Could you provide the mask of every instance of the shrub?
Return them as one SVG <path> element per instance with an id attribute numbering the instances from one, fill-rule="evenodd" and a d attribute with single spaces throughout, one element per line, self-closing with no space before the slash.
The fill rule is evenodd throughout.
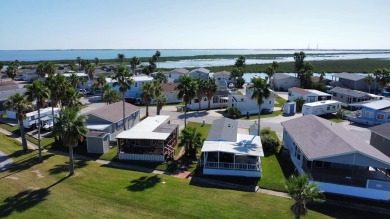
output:
<path id="1" fill-rule="evenodd" d="M 275 153 L 279 145 L 279 141 L 270 135 L 268 134 L 262 134 L 261 136 L 261 140 L 263 148 L 264 151 L 266 155 L 270 155 Z"/>
<path id="2" fill-rule="evenodd" d="M 229 117 L 238 118 L 241 114 L 241 112 L 237 109 L 239 108 L 234 107 L 230 107 L 230 109 L 229 107 L 227 111 L 229 116 Z"/>
<path id="3" fill-rule="evenodd" d="M 271 134 L 271 130 L 270 127 L 266 127 L 262 129 L 261 130 L 261 135 L 270 135 Z"/>

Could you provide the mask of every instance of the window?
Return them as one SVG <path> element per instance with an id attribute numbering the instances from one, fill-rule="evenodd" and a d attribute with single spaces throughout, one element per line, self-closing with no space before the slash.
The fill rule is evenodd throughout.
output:
<path id="1" fill-rule="evenodd" d="M 194 103 L 199 103 L 199 99 L 194 99 Z"/>
<path id="2" fill-rule="evenodd" d="M 218 96 L 214 96 L 213 99 L 213 103 L 218 103 L 219 101 L 219 97 Z"/>
<path id="3" fill-rule="evenodd" d="M 382 114 L 378 113 L 377 115 L 377 119 L 382 120 L 384 119 L 384 114 Z"/>
<path id="4" fill-rule="evenodd" d="M 169 74 L 169 78 L 171 78 L 171 74 Z"/>
<path id="5" fill-rule="evenodd" d="M 321 161 L 315 161 L 315 165 L 313 165 L 317 168 L 322 168 L 323 166 L 323 162 Z"/>
<path id="6" fill-rule="evenodd" d="M 364 117 L 369 118 L 374 118 L 374 113 L 372 112 L 367 111 L 363 111 L 363 113 Z"/>
<path id="7" fill-rule="evenodd" d="M 271 100 L 270 99 L 269 104 L 271 104 Z"/>
<path id="8" fill-rule="evenodd" d="M 327 106 L 327 110 L 329 111 L 330 110 L 330 106 Z"/>
<path id="9" fill-rule="evenodd" d="M 335 109 L 335 106 L 332 106 L 332 109 Z"/>
<path id="10" fill-rule="evenodd" d="M 292 96 L 292 92 L 290 90 L 288 93 L 289 96 Z"/>
<path id="11" fill-rule="evenodd" d="M 388 120 L 390 120 L 390 114 L 388 114 Z"/>

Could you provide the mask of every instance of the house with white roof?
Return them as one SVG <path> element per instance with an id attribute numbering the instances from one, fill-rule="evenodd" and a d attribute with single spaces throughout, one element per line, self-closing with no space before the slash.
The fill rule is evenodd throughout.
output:
<path id="1" fill-rule="evenodd" d="M 179 69 L 170 70 L 172 71 L 163 72 L 163 74 L 167 77 L 168 83 L 176 83 L 178 82 L 180 77 L 184 75 L 187 75 L 189 71 L 187 69 L 181 68 L 177 68 Z"/>
<path id="2" fill-rule="evenodd" d="M 246 95 L 229 95 L 228 103 L 228 107 L 236 107 L 241 113 L 241 115 L 247 115 L 258 114 L 259 110 L 259 105 L 258 107 L 257 99 L 252 99 L 251 97 L 254 91 L 250 89 L 250 85 L 248 85 L 246 91 Z M 268 98 L 264 99 L 262 104 L 261 105 L 260 113 L 266 111 L 266 113 L 270 113 L 274 111 L 275 96 L 275 92 L 272 90 L 270 90 L 270 95 Z"/>
<path id="3" fill-rule="evenodd" d="M 143 85 L 144 85 L 147 83 L 151 83 L 154 79 L 154 78 L 148 75 L 140 74 L 139 75 L 133 76 L 131 78 L 134 82 L 134 84 L 130 86 L 130 90 L 127 91 L 125 95 L 125 97 L 140 98 L 142 93 L 141 89 Z M 111 78 L 106 78 L 106 82 L 112 86 L 113 88 L 113 90 L 115 90 L 119 91 L 119 87 L 117 86 L 113 86 L 113 83 L 116 81 Z"/>
<path id="4" fill-rule="evenodd" d="M 332 97 L 332 95 L 317 90 L 311 89 L 304 89 L 296 87 L 293 87 L 288 89 L 288 101 L 293 102 L 291 101 L 295 101 L 296 98 L 302 97 L 304 101 L 305 99 L 305 103 L 309 103 L 314 102 L 325 100 L 330 100 Z"/>
<path id="5" fill-rule="evenodd" d="M 273 77 L 273 82 L 272 80 L 273 86 L 274 90 L 285 91 L 292 87 L 300 87 L 300 81 L 298 78 L 288 74 L 282 73 L 275 73 Z"/>
<path id="6" fill-rule="evenodd" d="M 122 132 L 116 136 L 119 153 L 117 157 L 121 160 L 130 160 L 153 161 L 161 161 L 161 162 L 174 157 L 174 149 L 177 143 L 179 134 L 179 124 L 170 124 L 169 116 L 158 115 L 153 117 L 150 116 L 145 119 L 130 129 Z"/>
<path id="7" fill-rule="evenodd" d="M 368 125 L 374 125 L 386 123 L 390 122 L 390 100 L 388 99 L 383 99 L 381 100 L 376 100 L 367 102 L 363 102 L 351 104 L 349 105 L 360 109 L 356 111 L 351 113 L 350 114 L 350 121 Z"/>
<path id="8" fill-rule="evenodd" d="M 237 134 L 238 122 L 234 120 L 223 118 L 214 121 L 207 138 L 204 142 L 201 152 L 202 152 L 201 158 L 199 164 L 202 169 L 203 167 L 203 174 L 208 175 L 221 175 L 232 176 L 255 177 L 261 177 L 261 157 L 264 157 L 263 147 L 259 136 L 253 135 L 241 134 Z"/>
<path id="9" fill-rule="evenodd" d="M 286 121 L 281 123 L 284 128 L 283 133 L 283 150 L 290 158 L 296 169 L 299 174 L 306 174 L 310 176 L 310 181 L 318 184 L 320 190 L 330 193 L 380 200 L 390 200 L 390 158 L 377 149 L 367 143 L 341 125 L 325 119 L 312 115 L 309 115 Z"/>

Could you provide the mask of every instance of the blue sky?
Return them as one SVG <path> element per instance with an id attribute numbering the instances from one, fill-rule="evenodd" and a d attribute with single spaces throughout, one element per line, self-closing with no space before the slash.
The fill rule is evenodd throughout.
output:
<path id="1" fill-rule="evenodd" d="M 319 46 L 319 49 L 390 49 L 390 30 L 389 26 L 390 16 L 390 1 L 384 0 L 275 0 L 234 0 L 79 0 L 1 0 L 0 39 L 0 49 L 128 49 L 218 49 L 222 48 L 267 49 L 290 48 L 296 49 Z"/>

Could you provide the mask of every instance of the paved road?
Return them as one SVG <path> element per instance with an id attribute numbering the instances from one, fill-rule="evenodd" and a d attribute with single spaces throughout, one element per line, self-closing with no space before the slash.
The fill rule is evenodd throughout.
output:
<path id="1" fill-rule="evenodd" d="M 7 169 L 12 163 L 12 159 L 7 156 L 7 155 L 0 151 L 0 172 L 1 172 Z"/>

